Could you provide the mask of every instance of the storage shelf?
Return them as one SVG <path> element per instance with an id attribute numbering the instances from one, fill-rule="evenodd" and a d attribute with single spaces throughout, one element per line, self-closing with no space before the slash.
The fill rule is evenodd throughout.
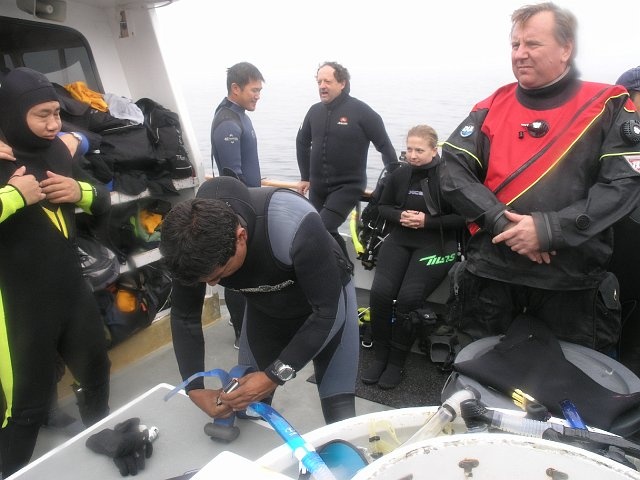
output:
<path id="1" fill-rule="evenodd" d="M 147 251 L 131 254 L 128 263 L 120 266 L 120 272 L 121 274 L 160 260 L 162 256 L 158 248 L 154 248 Z"/>
<path id="2" fill-rule="evenodd" d="M 113 205 L 125 203 L 142 198 L 148 197 L 151 195 L 148 189 L 136 195 L 128 195 L 121 192 L 113 191 L 111 193 L 111 204 Z M 198 186 L 197 177 L 189 177 L 182 179 L 176 179 L 172 180 L 174 186 L 178 191 L 190 188 L 194 188 Z"/>
<path id="3" fill-rule="evenodd" d="M 120 267 L 120 273 L 124 273 L 143 266 L 160 260 L 161 256 L 158 247 L 150 250 L 132 254 L 128 260 L 128 262 Z M 147 190 L 137 195 L 128 195 L 121 192 L 114 191 L 110 192 L 112 205 L 122 204 L 142 198 L 151 196 L 149 190 Z M 177 191 L 198 187 L 197 177 L 189 177 L 182 179 L 174 179 L 173 183 Z"/>

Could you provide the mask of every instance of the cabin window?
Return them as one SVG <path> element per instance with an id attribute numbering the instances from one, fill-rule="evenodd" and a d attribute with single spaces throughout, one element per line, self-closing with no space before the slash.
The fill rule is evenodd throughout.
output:
<path id="1" fill-rule="evenodd" d="M 104 92 L 95 64 L 92 53 L 84 36 L 77 31 L 68 27 L 10 18 L 0 16 L 0 70 L 6 70 L 22 66 L 34 69 L 46 75 L 49 80 L 60 85 L 64 85 L 78 81 L 84 81 L 90 89 L 100 92 Z"/>

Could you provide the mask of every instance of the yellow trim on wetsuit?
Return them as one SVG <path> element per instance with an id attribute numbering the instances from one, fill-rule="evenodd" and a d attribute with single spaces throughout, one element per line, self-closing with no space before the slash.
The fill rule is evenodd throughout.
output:
<path id="1" fill-rule="evenodd" d="M 364 248 L 358 238 L 357 224 L 358 220 L 358 214 L 356 209 L 354 209 L 351 214 L 350 223 L 350 231 L 356 254 L 360 254 L 364 252 Z"/>
<path id="2" fill-rule="evenodd" d="M 4 394 L 6 404 L 2 426 L 4 429 L 12 413 L 13 391 L 14 382 L 13 381 L 13 370 L 9 345 L 6 327 L 6 322 L 2 297 L 2 293 L 0 290 L 0 387 Z"/>
<path id="3" fill-rule="evenodd" d="M 80 188 L 81 194 L 81 199 L 75 204 L 79 207 L 85 212 L 88 213 L 90 212 L 90 208 L 93 202 L 95 195 L 95 191 L 94 187 L 90 184 L 82 181 L 77 181 Z"/>
<path id="4" fill-rule="evenodd" d="M 25 200 L 20 192 L 13 185 L 6 185 L 0 189 L 0 203 L 1 207 L 0 216 L 0 223 L 1 223 L 18 210 L 25 207 Z"/>

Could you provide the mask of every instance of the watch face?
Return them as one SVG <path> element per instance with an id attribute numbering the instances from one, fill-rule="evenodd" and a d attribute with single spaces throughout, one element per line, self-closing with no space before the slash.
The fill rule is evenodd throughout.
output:
<path id="1" fill-rule="evenodd" d="M 295 373 L 292 367 L 291 367 L 287 365 L 280 365 L 277 371 L 277 376 L 283 381 L 287 381 L 293 378 Z"/>

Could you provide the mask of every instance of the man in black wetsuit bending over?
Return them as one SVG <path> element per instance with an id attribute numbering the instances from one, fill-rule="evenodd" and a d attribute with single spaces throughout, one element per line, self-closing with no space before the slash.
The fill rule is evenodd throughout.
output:
<path id="1" fill-rule="evenodd" d="M 233 177 L 218 177 L 203 183 L 195 198 L 176 205 L 164 220 L 160 250 L 174 278 L 171 319 L 174 349 L 182 378 L 187 379 L 193 374 L 204 370 L 204 344 L 201 325 L 201 316 L 206 284 L 223 286 L 242 292 L 247 300 L 245 322 L 240 341 L 239 364 L 252 366 L 255 371 L 240 378 L 240 387 L 229 394 L 205 388 L 201 377 L 187 384 L 186 390 L 192 401 L 208 415 L 215 418 L 228 416 L 232 410 L 244 410 L 251 402 L 269 399 L 277 387 L 294 377 L 297 372 L 313 359 L 324 419 L 328 423 L 355 416 L 354 395 L 358 361 L 358 333 L 355 291 L 349 266 L 340 248 L 326 230 L 318 214 L 307 200 L 291 190 L 269 187 L 249 188 Z"/>
<path id="2" fill-rule="evenodd" d="M 335 62 L 325 62 L 319 67 L 316 77 L 321 101 L 311 106 L 304 119 L 296 138 L 297 159 L 301 177 L 297 191 L 302 194 L 309 193 L 309 200 L 319 212 L 326 227 L 346 253 L 346 244 L 337 230 L 359 201 L 367 186 L 366 172 L 368 151 L 371 142 L 381 154 L 384 165 L 397 161 L 396 153 L 387 133 L 382 118 L 368 105 L 350 95 L 350 74 L 346 68 Z"/>

